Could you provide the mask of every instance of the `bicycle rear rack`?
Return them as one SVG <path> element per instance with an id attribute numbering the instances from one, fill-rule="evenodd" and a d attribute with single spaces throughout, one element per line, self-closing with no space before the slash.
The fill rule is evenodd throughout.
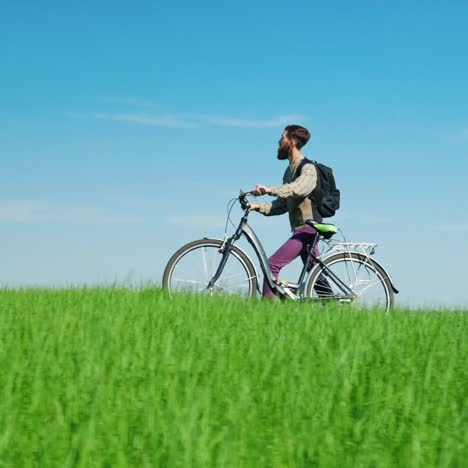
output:
<path id="1" fill-rule="evenodd" d="M 367 257 L 373 255 L 378 244 L 374 243 L 358 242 L 353 242 L 349 241 L 343 242 L 335 242 L 331 241 L 333 242 L 328 242 L 329 248 L 327 254 L 332 251 L 348 253 L 354 252 L 363 254 Z"/>

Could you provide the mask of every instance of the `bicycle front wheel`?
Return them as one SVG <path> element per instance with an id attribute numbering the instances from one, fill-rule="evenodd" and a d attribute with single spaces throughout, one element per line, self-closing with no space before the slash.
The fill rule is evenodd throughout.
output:
<path id="1" fill-rule="evenodd" d="M 358 308 L 380 308 L 386 311 L 393 307 L 394 296 L 391 283 L 385 271 L 369 257 L 358 253 L 352 252 L 348 253 L 337 253 L 326 258 L 323 262 L 325 267 L 317 266 L 312 272 L 306 288 L 306 297 L 319 300 L 328 300 L 343 303 L 349 303 Z"/>
<path id="2" fill-rule="evenodd" d="M 221 261 L 223 254 L 220 250 L 223 242 L 217 239 L 202 239 L 187 244 L 179 249 L 170 259 L 165 269 L 163 277 L 163 287 L 168 289 L 169 293 L 186 292 L 211 295 L 235 295 L 245 297 L 251 297 L 256 294 L 257 286 L 257 277 L 255 269 L 252 263 L 245 253 L 234 245 L 221 275 L 213 286 L 208 286 Z"/>

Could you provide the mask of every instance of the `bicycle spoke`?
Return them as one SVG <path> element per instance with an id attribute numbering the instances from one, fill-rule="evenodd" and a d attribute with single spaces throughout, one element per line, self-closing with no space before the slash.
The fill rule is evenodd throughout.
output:
<path id="1" fill-rule="evenodd" d="M 316 270 L 307 291 L 308 297 L 320 299 L 333 299 L 339 302 L 349 302 L 358 307 L 372 307 L 379 306 L 387 309 L 390 305 L 389 298 L 391 293 L 384 277 L 379 272 L 368 257 L 354 253 L 347 254 L 337 254 L 330 257 L 324 261 L 326 267 Z M 343 284 L 342 286 L 338 280 L 339 279 Z"/>
<path id="2" fill-rule="evenodd" d="M 255 269 L 247 257 L 234 248 L 227 260 L 215 284 L 208 286 L 219 266 L 223 256 L 220 252 L 222 242 L 217 240 L 201 240 L 187 245 L 187 250 L 181 249 L 179 256 L 174 258 L 172 267 L 166 277 L 167 286 L 172 292 L 181 291 L 200 293 L 210 295 L 237 295 L 250 297 L 256 293 L 257 287 L 257 277 L 254 273 Z"/>
<path id="3" fill-rule="evenodd" d="M 183 279 L 177 278 L 173 278 L 174 281 L 190 283 L 197 284 L 206 284 L 206 282 L 204 282 L 193 280 Z"/>
<path id="4" fill-rule="evenodd" d="M 356 291 L 354 292 L 358 295 L 360 295 L 370 288 L 378 284 L 382 283 L 382 280 L 377 280 L 363 288 Z"/>
<path id="5" fill-rule="evenodd" d="M 232 279 L 241 276 L 246 276 L 241 274 L 235 274 L 237 275 L 232 275 L 228 277 L 224 276 L 223 275 L 222 283 L 227 284 Z M 242 281 L 235 283 L 231 283 L 232 286 L 234 286 L 238 284 L 246 283 L 250 282 L 251 279 L 255 278 L 255 276 L 251 276 L 253 277 L 248 277 L 243 279 Z"/>
<path id="6" fill-rule="evenodd" d="M 205 274 L 205 278 L 208 282 L 208 268 L 205 253 L 206 255 L 206 249 L 204 248 L 201 249 L 202 252 L 203 260 Z"/>

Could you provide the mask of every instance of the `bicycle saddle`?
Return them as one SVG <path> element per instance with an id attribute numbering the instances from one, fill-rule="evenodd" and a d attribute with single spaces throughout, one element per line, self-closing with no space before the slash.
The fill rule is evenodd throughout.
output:
<path id="1" fill-rule="evenodd" d="M 311 219 L 307 220 L 306 221 L 306 225 L 307 224 L 312 227 L 324 237 L 324 238 L 329 239 L 338 231 L 337 227 L 333 224 L 329 223 L 318 223 Z"/>

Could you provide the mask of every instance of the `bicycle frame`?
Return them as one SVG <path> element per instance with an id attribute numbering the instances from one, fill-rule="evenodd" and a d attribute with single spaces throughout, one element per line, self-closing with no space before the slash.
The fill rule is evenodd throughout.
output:
<path id="1" fill-rule="evenodd" d="M 322 267 L 328 276 L 333 278 L 335 282 L 340 288 L 342 292 L 352 297 L 353 293 L 345 283 L 339 278 L 323 263 L 321 259 L 314 254 L 315 247 L 320 238 L 320 234 L 317 232 L 312 242 L 308 247 L 308 255 L 300 274 L 297 284 L 293 283 L 285 282 L 278 283 L 271 270 L 269 265 L 268 258 L 258 237 L 247 221 L 250 210 L 249 208 L 243 215 L 237 228 L 234 234 L 225 240 L 222 247 L 223 255 L 217 270 L 207 286 L 208 289 L 215 284 L 222 272 L 235 242 L 243 235 L 252 247 L 259 261 L 264 277 L 272 290 L 276 290 L 285 297 L 286 295 L 295 300 L 299 299 L 301 294 L 304 290 L 307 273 L 307 268 L 312 258 L 315 264 L 309 273 L 309 276 L 314 268 Z"/>

